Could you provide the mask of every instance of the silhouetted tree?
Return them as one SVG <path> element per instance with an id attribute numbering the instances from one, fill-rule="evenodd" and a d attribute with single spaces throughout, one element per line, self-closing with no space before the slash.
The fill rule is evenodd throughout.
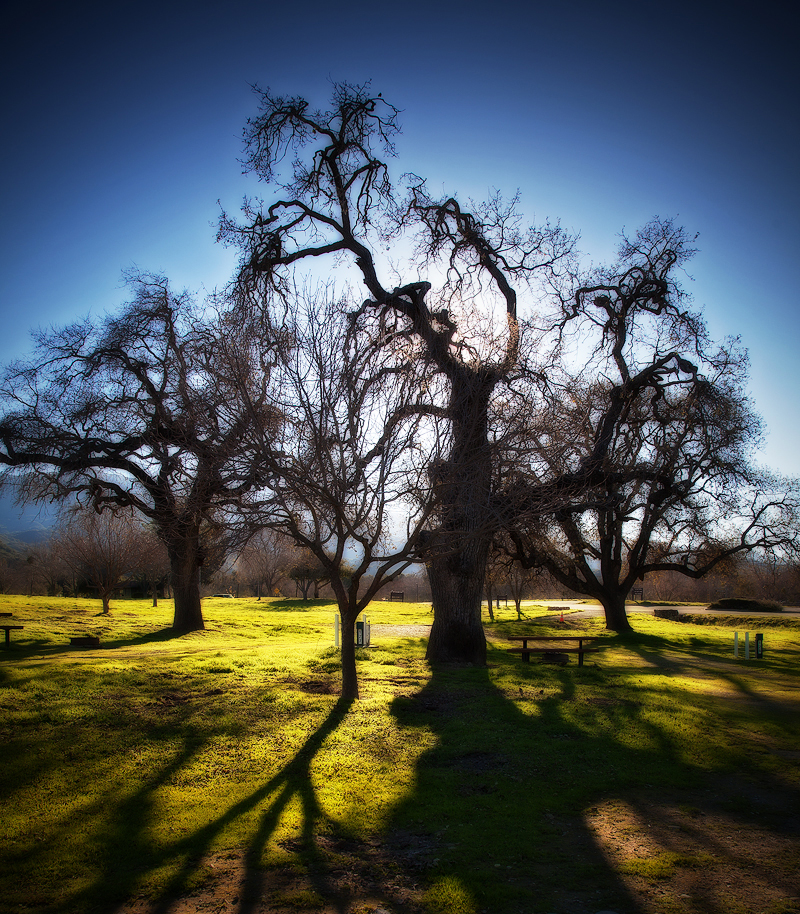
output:
<path id="1" fill-rule="evenodd" d="M 652 572 L 671 571 L 700 578 L 732 556 L 748 552 L 787 554 L 797 550 L 800 490 L 794 482 L 774 478 L 752 466 L 751 456 L 760 439 L 761 425 L 746 396 L 747 360 L 733 340 L 713 351 L 700 318 L 687 310 L 675 274 L 693 252 L 690 239 L 669 221 L 656 220 L 622 245 L 617 265 L 597 272 L 567 303 L 568 315 L 581 339 L 582 372 L 569 376 L 539 415 L 533 416 L 519 444 L 520 459 L 507 480 L 509 499 L 518 499 L 518 508 L 509 512 L 510 552 L 526 567 L 542 567 L 567 588 L 601 601 L 609 630 L 629 630 L 624 601 L 635 581 Z M 549 477 L 557 481 L 563 500 L 554 513 L 525 513 L 526 491 L 532 492 L 535 506 Z M 579 488 L 570 494 L 569 478 L 580 480 Z"/>
<path id="2" fill-rule="evenodd" d="M 72 569 L 75 575 L 93 587 L 102 603 L 102 612 L 107 615 L 110 611 L 110 598 L 123 582 L 137 574 L 146 551 L 146 532 L 139 521 L 129 514 L 105 512 L 100 514 L 91 509 L 69 513 L 59 530 L 54 535 L 54 547 L 61 556 L 63 562 Z"/>
<path id="3" fill-rule="evenodd" d="M 342 697 L 358 698 L 354 637 L 356 620 L 382 586 L 402 573 L 418 556 L 420 536 L 432 503 L 428 485 L 418 494 L 410 490 L 410 481 L 422 475 L 436 435 L 422 435 L 423 417 L 415 407 L 421 396 L 414 374 L 397 368 L 381 340 L 376 338 L 378 315 L 374 314 L 356 322 L 339 303 L 332 302 L 320 294 L 304 301 L 285 320 L 280 332 L 292 343 L 274 347 L 275 361 L 270 365 L 266 384 L 268 406 L 284 419 L 278 429 L 264 428 L 255 417 L 248 431 L 259 451 L 262 487 L 247 509 L 239 513 L 238 522 L 248 530 L 271 529 L 290 539 L 313 559 L 333 590 L 342 621 Z M 262 336 L 248 329 L 242 317 L 243 345 L 229 339 L 230 348 L 243 359 L 246 349 L 257 362 Z M 405 529 L 398 529 L 399 511 L 405 513 Z M 312 567 L 307 580 L 319 577 Z"/>
<path id="4" fill-rule="evenodd" d="M 522 227 L 514 206 L 496 197 L 484 204 L 464 208 L 455 197 L 432 198 L 421 179 L 412 176 L 404 199 L 395 193 L 384 158 L 393 154 L 392 137 L 397 131 L 397 109 L 365 87 L 336 85 L 330 110 L 314 111 L 306 100 L 259 92 L 261 111 L 245 127 L 246 166 L 277 191 L 269 206 L 246 202 L 242 224 L 223 216 L 219 236 L 243 250 L 237 290 L 242 299 L 268 309 L 277 300 L 290 310 L 294 307 L 293 269 L 327 258 L 352 266 L 369 295 L 352 319 L 377 318 L 378 336 L 402 352 L 400 359 L 421 359 L 436 376 L 439 388 L 432 402 L 447 423 L 440 450 L 447 450 L 430 468 L 430 484 L 441 491 L 427 562 L 435 611 L 428 649 L 429 660 L 485 663 L 486 646 L 480 615 L 483 580 L 491 533 L 489 504 L 493 466 L 490 418 L 494 393 L 514 371 L 520 359 L 521 324 L 518 318 L 518 290 L 538 280 L 546 284 L 572 251 L 572 240 L 556 227 Z M 417 258 L 406 266 L 406 275 L 391 279 L 380 252 L 403 237 L 417 240 Z M 442 280 L 434 292 L 430 280 L 418 278 L 421 269 Z M 284 161 L 291 162 L 287 173 L 280 173 Z"/>
<path id="5" fill-rule="evenodd" d="M 238 557 L 236 564 L 243 578 L 256 592 L 259 600 L 263 594 L 271 596 L 278 592 L 280 585 L 288 578 L 293 578 L 293 573 L 297 563 L 297 550 L 291 541 L 272 530 L 261 530 L 251 538 Z"/>
<path id="6" fill-rule="evenodd" d="M 132 276 L 133 300 L 116 315 L 99 322 L 88 319 L 64 328 L 35 333 L 35 355 L 6 369 L 0 392 L 4 412 L 0 418 L 0 460 L 6 480 L 14 480 L 25 499 L 36 501 L 76 498 L 100 511 L 135 510 L 150 522 L 168 551 L 175 608 L 173 627 L 183 632 L 203 627 L 199 588 L 199 568 L 220 562 L 221 527 L 215 521 L 216 512 L 248 490 L 255 482 L 256 466 L 243 452 L 244 428 L 259 404 L 252 391 L 247 414 L 235 411 L 225 376 L 216 370 L 217 339 L 215 326 L 196 309 L 188 294 L 174 295 L 163 276 Z"/>

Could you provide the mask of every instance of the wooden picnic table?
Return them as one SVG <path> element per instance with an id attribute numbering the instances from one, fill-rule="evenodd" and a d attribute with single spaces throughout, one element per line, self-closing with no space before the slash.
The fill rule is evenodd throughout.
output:
<path id="1" fill-rule="evenodd" d="M 522 641 L 522 647 L 514 647 L 507 650 L 512 653 L 520 653 L 524 662 L 530 662 L 530 653 L 554 654 L 573 653 L 578 653 L 578 665 L 582 667 L 584 654 L 591 652 L 597 652 L 600 648 L 589 646 L 584 646 L 585 642 L 590 644 L 599 639 L 594 636 L 553 636 L 528 635 L 524 636 L 510 636 L 509 641 Z M 556 649 L 552 647 L 528 646 L 528 642 L 577 642 L 578 647 L 560 647 Z"/>

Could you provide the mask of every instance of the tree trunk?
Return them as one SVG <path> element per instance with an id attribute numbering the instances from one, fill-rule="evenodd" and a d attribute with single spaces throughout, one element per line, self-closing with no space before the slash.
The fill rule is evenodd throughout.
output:
<path id="1" fill-rule="evenodd" d="M 449 409 L 452 425 L 451 461 L 432 468 L 433 482 L 438 485 L 442 507 L 440 529 L 433 534 L 434 556 L 426 563 L 431 588 L 434 617 L 426 657 L 433 663 L 464 663 L 486 665 L 486 641 L 481 618 L 483 586 L 492 532 L 487 526 L 488 502 L 491 489 L 491 464 L 488 437 L 488 403 L 495 381 L 491 376 L 482 377 L 467 369 L 453 377 Z"/>
<path id="2" fill-rule="evenodd" d="M 428 643 L 426 658 L 435 663 L 457 662 L 486 665 L 486 641 L 481 619 L 481 607 L 484 575 L 489 544 L 476 537 L 459 551 L 427 563 L 434 610 L 434 619 Z"/>
<path id="3" fill-rule="evenodd" d="M 200 556 L 199 537 L 188 536 L 168 544 L 171 572 L 171 585 L 174 601 L 174 618 L 172 627 L 175 631 L 186 632 L 204 629 L 199 586 Z"/>
<path id="4" fill-rule="evenodd" d="M 100 596 L 102 604 L 102 614 L 106 615 L 110 614 L 110 601 L 111 591 L 101 591 Z"/>
<path id="5" fill-rule="evenodd" d="M 605 593 L 600 597 L 601 603 L 604 609 L 607 629 L 616 632 L 628 632 L 632 630 L 626 611 L 626 607 L 625 594 L 620 591 L 616 591 L 612 593 Z"/>
<path id="6" fill-rule="evenodd" d="M 340 610 L 341 626 L 341 652 L 342 682 L 341 697 L 345 700 L 357 700 L 359 696 L 359 691 L 356 667 L 355 652 L 355 627 L 356 617 Z"/>

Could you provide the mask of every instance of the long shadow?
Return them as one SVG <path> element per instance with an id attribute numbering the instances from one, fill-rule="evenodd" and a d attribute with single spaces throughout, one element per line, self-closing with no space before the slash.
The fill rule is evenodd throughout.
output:
<path id="1" fill-rule="evenodd" d="M 427 686 L 411 699 L 401 698 L 393 702 L 393 711 L 402 727 L 432 729 L 438 742 L 418 760 L 416 793 L 398 806 L 388 838 L 398 856 L 434 894 L 462 891 L 470 898 L 466 906 L 495 912 L 584 910 L 579 901 L 590 882 L 596 903 L 592 910 L 612 909 L 620 914 L 638 914 L 641 910 L 581 823 L 580 810 L 591 802 L 599 788 L 586 782 L 585 733 L 567 720 L 561 710 L 581 688 L 576 669 L 546 670 L 547 684 L 538 681 L 538 664 L 520 671 L 520 698 L 531 703 L 531 715 L 524 712 L 494 684 L 490 669 L 435 670 Z M 608 769 L 599 790 L 609 789 L 615 780 L 613 772 L 624 764 L 617 747 L 609 740 Z M 490 651 L 490 665 L 500 652 Z"/>
<path id="2" fill-rule="evenodd" d="M 168 628 L 133 636 L 108 640 L 102 640 L 96 648 L 72 645 L 67 641 L 55 644 L 52 640 L 36 639 L 26 639 L 12 645 L 12 650 L 0 654 L 0 659 L 17 660 L 27 660 L 34 656 L 51 657 L 68 654 L 92 656 L 93 651 L 105 651 L 128 647 L 142 646 L 155 643 L 164 643 L 181 638 L 186 634 Z"/>
<path id="3" fill-rule="evenodd" d="M 411 736 L 417 729 L 434 732 L 437 744 L 419 757 L 415 792 L 397 807 L 387 839 L 397 856 L 433 894 L 433 903 L 460 891 L 468 897 L 464 908 L 492 909 L 493 914 L 535 910 L 593 914 L 600 910 L 637 914 L 653 909 L 639 900 L 592 823 L 602 811 L 613 819 L 616 800 L 642 828 L 662 850 L 676 847 L 676 823 L 667 821 L 658 804 L 674 809 L 692 802 L 698 821 L 719 802 L 717 782 L 681 760 L 681 745 L 647 718 L 636 701 L 628 697 L 602 669 L 569 667 L 562 670 L 514 664 L 512 677 L 507 676 L 511 663 L 501 650 L 489 650 L 490 669 L 434 670 L 430 681 L 415 697 L 395 699 L 392 711 Z M 776 836 L 790 842 L 797 838 L 790 816 L 777 810 L 771 825 Z M 722 914 L 728 909 L 702 898 L 695 909 Z M 739 813 L 743 825 L 755 824 L 764 809 Z M 797 796 L 774 781 L 768 785 L 790 800 Z M 641 733 L 638 745 L 627 744 L 618 734 Z M 713 852 L 725 860 L 728 850 L 720 843 Z M 584 687 L 600 681 L 605 689 L 591 691 Z M 785 888 L 788 895 L 793 889 L 787 877 Z"/>
<path id="4" fill-rule="evenodd" d="M 50 826 L 44 831 L 34 830 L 35 838 L 20 848 L 8 847 L 3 854 L 3 867 L 13 869 L 17 859 L 24 856 L 28 864 L 33 859 L 37 867 L 47 871 L 51 854 L 63 855 L 63 848 L 73 842 L 78 850 L 85 835 L 90 835 L 91 847 L 101 847 L 103 876 L 95 883 L 66 898 L 47 910 L 70 912 L 77 910 L 108 910 L 109 887 L 113 887 L 113 894 L 121 898 L 132 894 L 138 882 L 141 870 L 157 863 L 149 851 L 145 833 L 152 819 L 155 792 L 182 770 L 202 749 L 206 741 L 186 734 L 178 748 L 166 750 L 167 758 L 159 765 L 152 765 L 152 774 L 132 789 L 125 779 L 109 772 L 103 785 L 92 784 L 85 801 L 66 807 L 60 822 Z M 80 747 L 76 747 L 69 764 L 81 765 Z M 172 737 L 172 731 L 165 727 L 164 734 Z M 160 734 L 155 730 L 153 737 L 158 739 Z M 58 804 L 56 795 L 49 799 Z"/>
<path id="5" fill-rule="evenodd" d="M 332 897 L 328 874 L 315 843 L 316 830 L 324 817 L 312 786 L 311 764 L 325 741 L 343 721 L 352 702 L 339 700 L 323 722 L 285 766 L 266 783 L 170 850 L 166 856 L 171 858 L 184 857 L 184 863 L 178 868 L 152 909 L 152 914 L 167 914 L 185 891 L 199 861 L 209 850 L 216 837 L 235 820 L 254 809 L 272 795 L 276 794 L 263 811 L 258 827 L 246 850 L 244 879 L 241 887 L 238 914 L 250 914 L 261 900 L 263 885 L 263 872 L 259 864 L 263 850 L 274 832 L 283 813 L 295 797 L 299 798 L 302 810 L 301 856 L 315 889 L 324 897 Z M 344 906 L 337 907 L 344 913 Z"/>
<path id="6" fill-rule="evenodd" d="M 325 898 L 336 900 L 324 859 L 318 850 L 316 840 L 318 829 L 324 818 L 313 788 L 310 767 L 318 751 L 347 714 L 350 703 L 339 701 L 288 763 L 267 782 L 197 830 L 154 850 L 146 832 L 153 820 L 156 791 L 184 768 L 202 748 L 206 741 L 187 739 L 183 747 L 150 778 L 132 792 L 117 791 L 123 796 L 106 795 L 81 811 L 81 817 L 90 820 L 109 804 L 114 806 L 110 820 L 105 809 L 107 825 L 97 845 L 103 848 L 99 876 L 91 885 L 67 898 L 54 910 L 66 913 L 78 910 L 105 911 L 113 910 L 113 902 L 131 898 L 147 875 L 167 868 L 174 872 L 148 907 L 150 914 L 168 914 L 183 897 L 191 892 L 191 885 L 199 866 L 219 835 L 233 822 L 265 804 L 257 828 L 246 849 L 243 879 L 239 892 L 238 914 L 251 914 L 261 900 L 263 889 L 263 871 L 260 865 L 261 856 L 283 813 L 295 798 L 299 798 L 302 811 L 302 825 L 299 854 L 315 890 Z M 336 909 L 345 912 L 345 901 L 339 898 Z M 75 822 L 65 823 L 64 833 L 68 835 Z M 59 834 L 53 833 L 51 841 L 60 840 Z"/>

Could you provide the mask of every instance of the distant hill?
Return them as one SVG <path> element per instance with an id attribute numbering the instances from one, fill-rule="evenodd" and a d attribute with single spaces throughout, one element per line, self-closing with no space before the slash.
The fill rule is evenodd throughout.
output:
<path id="1" fill-rule="evenodd" d="M 11 559 L 19 557 L 19 549 L 14 546 L 7 538 L 5 535 L 0 534 L 0 559 Z"/>
<path id="2" fill-rule="evenodd" d="M 0 538 L 8 543 L 31 544 L 40 542 L 48 537 L 50 532 L 50 525 L 54 522 L 55 512 L 48 506 L 38 506 L 20 507 L 6 491 L 0 495 Z"/>
<path id="3" fill-rule="evenodd" d="M 43 526 L 27 530 L 11 533 L 0 531 L 0 537 L 4 538 L 9 544 L 36 544 L 45 540 L 50 536 L 52 530 Z"/>

